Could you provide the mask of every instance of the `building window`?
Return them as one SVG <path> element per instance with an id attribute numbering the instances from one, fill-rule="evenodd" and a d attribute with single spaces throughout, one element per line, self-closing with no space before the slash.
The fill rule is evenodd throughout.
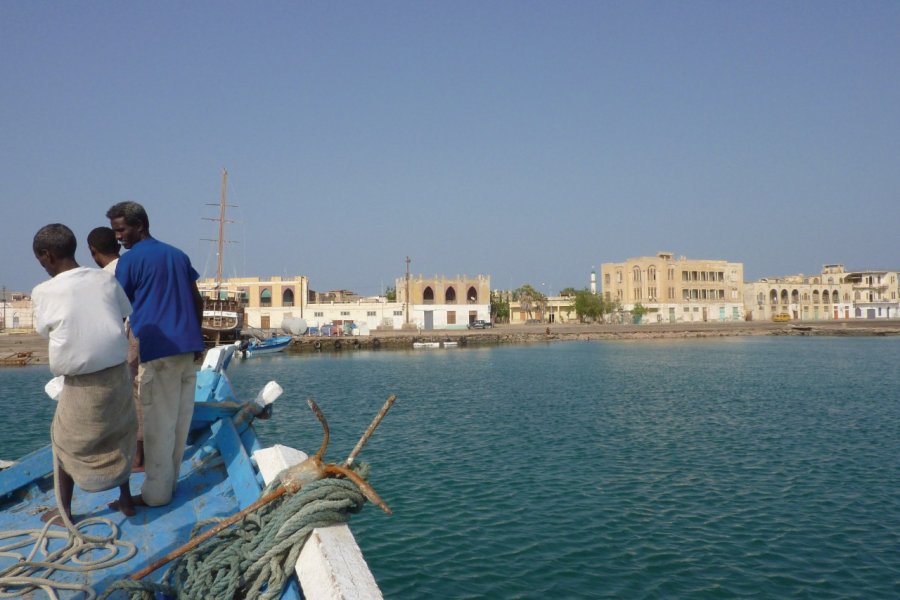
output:
<path id="1" fill-rule="evenodd" d="M 376 313 L 376 311 L 367 311 L 367 315 L 368 317 L 372 317 L 377 316 Z"/>
<path id="2" fill-rule="evenodd" d="M 451 286 L 446 289 L 445 294 L 445 304 L 456 304 L 456 294 L 455 289 Z"/>
<path id="3" fill-rule="evenodd" d="M 317 312 L 314 312 L 314 317 L 324 317 L 324 312 L 319 311 L 315 311 Z"/>
<path id="4" fill-rule="evenodd" d="M 403 311 L 401 310 L 396 310 L 392 312 L 394 316 L 403 316 Z"/>
<path id="5" fill-rule="evenodd" d="M 434 304 L 434 292 L 432 288 L 428 285 L 423 292 L 423 304 Z"/>
<path id="6" fill-rule="evenodd" d="M 468 303 L 477 303 L 478 299 L 478 294 L 476 288 L 472 285 L 468 290 L 466 295 Z"/>
<path id="7" fill-rule="evenodd" d="M 641 280 L 641 272 L 639 267 L 634 267 L 633 270 L 633 281 L 636 282 L 640 282 Z"/>
<path id="8" fill-rule="evenodd" d="M 294 295 L 293 290 L 289 289 L 285 289 L 282 295 L 282 306 L 287 307 L 292 307 L 294 304 Z"/>
<path id="9" fill-rule="evenodd" d="M 260 296 L 260 306 L 265 307 L 271 307 L 272 303 L 271 298 L 271 290 L 266 288 L 261 291 Z"/>
<path id="10" fill-rule="evenodd" d="M 342 316 L 350 316 L 350 311 L 341 311 L 340 314 Z"/>
<path id="11" fill-rule="evenodd" d="M 609 275 L 608 273 L 604 275 L 604 284 L 606 285 L 610 285 L 611 281 L 610 280 L 610 273 Z"/>
<path id="12" fill-rule="evenodd" d="M 447 314 L 447 324 L 450 325 L 455 325 L 456 323 L 456 311 L 448 311 Z"/>

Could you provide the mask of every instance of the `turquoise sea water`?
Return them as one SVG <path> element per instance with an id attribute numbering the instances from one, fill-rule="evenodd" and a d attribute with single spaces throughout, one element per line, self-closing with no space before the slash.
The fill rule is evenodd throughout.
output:
<path id="1" fill-rule="evenodd" d="M 369 506 L 350 523 L 386 598 L 811 598 L 897 598 L 900 588 L 900 338 L 774 338 L 752 337 L 692 341 L 578 342 L 489 348 L 259 357 L 232 366 L 231 377 L 241 395 L 251 397 L 271 378 L 286 388 L 273 420 L 258 425 L 262 438 L 313 451 L 321 444 L 321 429 L 304 401 L 314 396 L 332 425 L 327 460 L 341 462 L 391 393 L 399 399 L 360 457 L 372 466 L 370 481 L 395 511 L 390 517 Z M 0 369 L 0 458 L 14 458 L 45 443 L 53 406 L 41 389 L 50 375 L 46 368 Z"/>

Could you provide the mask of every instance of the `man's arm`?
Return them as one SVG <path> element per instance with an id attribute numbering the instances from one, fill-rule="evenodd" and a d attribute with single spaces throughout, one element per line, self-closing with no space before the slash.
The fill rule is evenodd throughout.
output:
<path id="1" fill-rule="evenodd" d="M 196 282 L 194 282 L 193 287 L 192 293 L 193 297 L 198 320 L 198 324 L 202 327 L 203 315 L 203 306 L 204 304 L 202 296 L 201 296 L 198 288 Z"/>

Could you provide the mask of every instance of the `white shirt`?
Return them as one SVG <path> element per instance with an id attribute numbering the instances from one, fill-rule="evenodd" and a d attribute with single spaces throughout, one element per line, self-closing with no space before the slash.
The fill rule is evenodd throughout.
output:
<path id="1" fill-rule="evenodd" d="M 111 273 L 111 274 L 115 275 L 116 266 L 119 259 L 120 258 L 115 258 L 104 266 L 103 269 L 104 270 Z"/>
<path id="2" fill-rule="evenodd" d="M 61 273 L 35 287 L 32 294 L 36 331 L 49 339 L 49 366 L 53 375 L 80 375 L 96 372 L 124 362 L 127 358 L 128 342 L 124 332 L 123 318 L 131 314 L 131 306 L 124 292 L 113 275 L 101 269 L 79 267 Z"/>

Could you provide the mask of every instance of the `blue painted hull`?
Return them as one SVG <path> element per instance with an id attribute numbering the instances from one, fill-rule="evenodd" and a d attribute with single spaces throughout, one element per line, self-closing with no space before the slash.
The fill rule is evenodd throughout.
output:
<path id="1" fill-rule="evenodd" d="M 58 571 L 52 575 L 54 580 L 86 584 L 100 594 L 112 583 L 140 570 L 188 541 L 193 526 L 199 521 L 215 517 L 231 516 L 256 501 L 263 486 L 262 479 L 250 458 L 251 453 L 261 447 L 245 406 L 236 400 L 225 372 L 202 370 L 198 373 L 197 401 L 190 435 L 174 497 L 169 505 L 156 508 L 140 507 L 134 517 L 128 518 L 106 506 L 118 497 L 118 490 L 89 494 L 76 487 L 73 502 L 73 512 L 77 518 L 96 516 L 108 519 L 120 529 L 120 539 L 135 543 L 138 553 L 123 564 L 96 571 L 69 573 Z M 47 446 L 23 458 L 12 467 L 0 472 L 0 532 L 41 528 L 40 514 L 56 506 L 53 485 L 51 448 Z M 130 482 L 132 493 L 138 493 L 144 478 L 144 473 L 133 473 Z M 293 579 L 283 598 L 301 598 L 298 585 Z M 14 563 L 14 559 L 0 556 L 0 573 Z M 165 568 L 147 577 L 158 582 Z M 227 366 L 230 355 L 220 367 Z M 40 591 L 34 597 L 44 597 Z"/>
<path id="2" fill-rule="evenodd" d="M 261 354 L 274 353 L 282 351 L 289 346 L 293 340 L 293 336 L 278 336 L 269 339 L 261 340 L 252 340 L 247 348 L 247 352 L 249 356 Z"/>

